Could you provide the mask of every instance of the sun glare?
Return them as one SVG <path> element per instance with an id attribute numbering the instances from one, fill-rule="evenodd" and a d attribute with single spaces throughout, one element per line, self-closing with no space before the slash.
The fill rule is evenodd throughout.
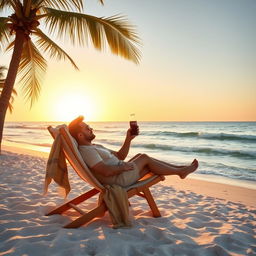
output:
<path id="1" fill-rule="evenodd" d="M 55 109 L 56 111 L 56 119 L 60 121 L 70 121 L 79 116 L 79 115 L 83 115 L 87 121 L 92 121 L 95 117 L 95 109 L 92 103 L 88 98 L 83 95 L 75 94 L 69 94 L 61 97 L 57 100 Z"/>

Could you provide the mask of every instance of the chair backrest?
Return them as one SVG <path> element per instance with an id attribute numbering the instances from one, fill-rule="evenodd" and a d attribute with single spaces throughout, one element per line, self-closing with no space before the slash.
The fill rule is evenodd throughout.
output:
<path id="1" fill-rule="evenodd" d="M 104 189 L 103 185 L 97 180 L 83 160 L 83 159 L 78 149 L 78 145 L 76 141 L 71 135 L 68 130 L 67 126 L 64 124 L 65 125 L 60 125 L 55 128 L 49 126 L 48 129 L 53 138 L 56 138 L 58 134 L 61 134 L 62 138 L 62 145 L 65 156 L 68 161 L 72 167 L 76 172 L 82 179 L 90 184 L 94 187 L 101 191 L 105 190 Z"/>

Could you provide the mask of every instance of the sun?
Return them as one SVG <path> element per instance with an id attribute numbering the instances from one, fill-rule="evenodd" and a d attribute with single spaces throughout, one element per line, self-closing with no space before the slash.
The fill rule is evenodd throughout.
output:
<path id="1" fill-rule="evenodd" d="M 81 115 L 83 115 L 84 116 L 86 121 L 89 121 L 94 120 L 95 116 L 95 107 L 92 102 L 89 98 L 83 95 L 76 93 L 73 94 L 71 93 L 63 95 L 61 97 L 56 100 L 55 108 L 55 112 L 56 120 L 61 121 L 70 121 Z"/>

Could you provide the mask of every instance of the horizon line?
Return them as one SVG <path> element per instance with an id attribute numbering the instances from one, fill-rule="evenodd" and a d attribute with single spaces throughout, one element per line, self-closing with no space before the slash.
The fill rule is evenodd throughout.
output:
<path id="1" fill-rule="evenodd" d="M 216 120 L 205 120 L 207 121 L 197 120 L 193 121 L 193 120 L 156 120 L 141 120 L 137 119 L 137 122 L 182 122 L 196 122 L 200 123 L 205 122 L 211 123 L 209 122 L 220 122 L 218 123 L 224 122 L 228 122 L 232 123 L 239 122 L 256 122 L 256 120 Z M 66 123 L 70 122 L 73 120 L 67 121 L 63 121 L 65 120 L 59 121 L 45 121 L 47 120 L 41 121 L 34 121 L 25 120 L 21 121 L 5 121 L 5 123 L 18 122 L 38 122 L 57 123 L 63 122 Z M 119 123 L 130 122 L 127 120 L 115 121 L 111 120 L 99 121 L 94 120 L 90 120 L 86 121 L 85 119 L 85 122 L 121 122 Z"/>

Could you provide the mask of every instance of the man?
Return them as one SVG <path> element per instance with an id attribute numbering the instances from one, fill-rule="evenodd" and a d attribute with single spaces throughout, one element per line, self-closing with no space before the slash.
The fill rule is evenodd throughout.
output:
<path id="1" fill-rule="evenodd" d="M 89 125 L 83 122 L 83 117 L 81 116 L 71 122 L 68 127 L 71 134 L 76 140 L 79 146 L 79 150 L 85 162 L 99 181 L 104 184 L 116 184 L 125 187 L 134 183 L 142 177 L 148 172 L 151 172 L 160 175 L 177 175 L 182 179 L 186 178 L 187 175 L 195 171 L 198 167 L 198 161 L 195 159 L 189 166 L 177 166 L 152 158 L 145 154 L 137 154 L 131 161 L 127 162 L 124 161 L 128 154 L 130 148 L 131 142 L 136 136 L 131 134 L 131 129 L 127 130 L 126 137 L 122 146 L 119 151 L 113 151 L 108 149 L 101 145 L 92 143 L 95 137 L 93 130 Z"/>

